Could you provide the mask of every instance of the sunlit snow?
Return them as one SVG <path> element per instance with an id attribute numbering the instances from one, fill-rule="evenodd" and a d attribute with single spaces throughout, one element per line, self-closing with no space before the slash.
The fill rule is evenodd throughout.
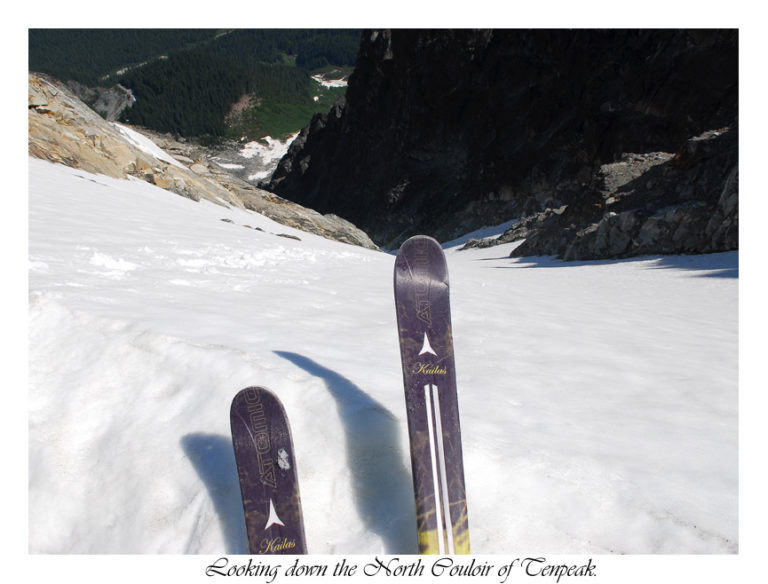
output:
<path id="1" fill-rule="evenodd" d="M 337 79 L 329 78 L 322 74 L 317 74 L 310 77 L 322 86 L 327 88 L 340 87 L 346 87 L 348 84 L 347 79 L 341 78 Z"/>
<path id="2" fill-rule="evenodd" d="M 247 142 L 239 151 L 238 155 L 246 160 L 256 159 L 263 170 L 249 174 L 248 181 L 258 181 L 269 177 L 274 170 L 278 162 L 287 152 L 291 144 L 298 135 L 298 131 L 283 140 L 276 139 L 270 136 L 266 136 L 260 140 Z M 233 164 L 229 164 L 218 161 L 216 162 L 223 168 L 227 168 L 231 169 L 244 167 L 241 165 Z"/>
<path id="3" fill-rule="evenodd" d="M 256 384 L 271 388 L 283 401 L 292 426 L 309 552 L 325 554 L 415 553 L 417 549 L 408 441 L 392 287 L 393 255 L 337 243 L 275 223 L 255 213 L 186 199 L 137 180 L 119 180 L 29 159 L 29 550 L 34 553 L 162 553 L 231 554 L 247 552 L 239 489 L 229 433 L 229 403 L 239 389 Z M 565 263 L 549 258 L 509 259 L 513 243 L 461 252 L 456 244 L 447 247 L 472 551 L 481 555 L 531 549 L 543 553 L 732 553 L 738 550 L 737 336 L 738 252 L 700 256 L 649 257 L 620 261 Z"/>
<path id="4" fill-rule="evenodd" d="M 111 125 L 132 145 L 138 148 L 144 152 L 159 159 L 179 167 L 186 168 L 182 164 L 175 159 L 160 148 L 150 139 L 129 127 L 112 121 Z"/>

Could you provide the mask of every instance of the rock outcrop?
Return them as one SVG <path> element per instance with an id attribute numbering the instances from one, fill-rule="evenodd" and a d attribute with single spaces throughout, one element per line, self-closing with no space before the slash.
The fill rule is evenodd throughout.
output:
<path id="1" fill-rule="evenodd" d="M 267 186 L 272 192 L 323 212 L 333 212 L 355 222 L 383 247 L 394 247 L 415 232 L 427 233 L 445 241 L 481 227 L 518 218 L 530 241 L 521 251 L 528 253 L 552 252 L 568 258 L 619 257 L 638 253 L 699 252 L 730 249 L 737 244 L 737 151 L 715 156 L 686 154 L 692 137 L 717 150 L 725 147 L 706 133 L 730 127 L 724 138 L 738 133 L 738 32 L 734 30 L 491 30 L 387 30 L 366 31 L 345 100 L 338 102 L 328 114 L 316 116 L 294 143 Z M 687 236 L 705 224 L 707 238 Z M 712 194 L 728 191 L 721 205 Z"/>
<path id="2" fill-rule="evenodd" d="M 603 258 L 619 258 L 651 254 L 681 254 L 717 252 L 738 249 L 738 128 L 723 128 L 691 139 L 680 153 L 625 154 L 619 161 L 602 166 L 596 175 L 592 190 L 576 204 L 550 209 L 525 217 L 496 239 L 470 240 L 464 247 L 482 247 L 523 240 L 512 252 L 512 256 L 556 256 L 566 260 L 585 260 Z"/>
<path id="3" fill-rule="evenodd" d="M 121 85 L 117 84 L 107 87 L 89 87 L 75 81 L 70 80 L 65 83 L 66 87 L 78 98 L 108 121 L 116 121 L 124 110 L 132 106 L 136 100 L 132 92 Z"/>
<path id="4" fill-rule="evenodd" d="M 117 178 L 136 177 L 162 188 L 197 201 L 205 199 L 217 204 L 249 209 L 264 215 L 280 223 L 336 240 L 373 249 L 377 248 L 367 235 L 349 222 L 331 214 L 325 215 L 262 190 L 228 173 L 218 165 L 209 162 L 201 150 L 194 150 L 195 160 L 184 156 L 184 146 L 166 139 L 164 144 L 176 157 L 159 158 L 132 143 L 118 127 L 106 121 L 62 85 L 48 78 L 30 73 L 29 78 L 28 150 L 30 156 Z"/>

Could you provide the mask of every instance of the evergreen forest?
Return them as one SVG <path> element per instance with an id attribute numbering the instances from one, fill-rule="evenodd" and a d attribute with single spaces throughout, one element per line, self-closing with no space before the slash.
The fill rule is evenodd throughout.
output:
<path id="1" fill-rule="evenodd" d="M 335 100 L 344 94 L 346 88 L 323 88 L 310 78 L 313 73 L 335 70 L 348 75 L 354 66 L 360 41 L 360 31 L 344 29 L 238 29 L 226 31 L 209 29 L 30 29 L 29 34 L 29 70 L 51 75 L 62 81 L 74 81 L 92 87 L 120 84 L 132 90 L 137 102 L 122 113 L 122 121 L 181 136 L 216 141 L 222 138 L 254 139 L 266 136 L 283 137 L 305 126 L 315 113 L 327 111 Z M 238 102 L 247 104 L 237 115 L 232 115 L 233 105 Z"/>

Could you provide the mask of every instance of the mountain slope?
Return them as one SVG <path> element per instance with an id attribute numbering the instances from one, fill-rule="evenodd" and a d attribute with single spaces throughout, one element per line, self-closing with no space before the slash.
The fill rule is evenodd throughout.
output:
<path id="1" fill-rule="evenodd" d="M 30 29 L 29 34 L 29 70 L 54 76 L 76 90 L 83 100 L 106 116 L 157 131 L 218 143 L 224 139 L 239 140 L 244 137 L 254 140 L 269 136 L 280 139 L 299 131 L 316 112 L 325 111 L 345 90 L 317 91 L 310 74 L 336 69 L 347 75 L 353 66 L 359 45 L 360 31 L 344 29 L 49 29 Z M 122 94 L 132 92 L 127 101 Z"/>
<path id="2" fill-rule="evenodd" d="M 34 157 L 113 177 L 134 177 L 196 201 L 207 200 L 223 206 L 232 206 L 251 210 L 270 217 L 281 223 L 324 236 L 370 248 L 376 247 L 365 234 L 350 223 L 335 216 L 325 216 L 259 189 L 229 173 L 223 167 L 208 159 L 204 152 L 198 150 L 199 158 L 194 160 L 181 156 L 174 157 L 161 151 L 149 138 L 126 126 L 106 122 L 59 83 L 30 73 L 28 118 L 29 128 L 28 151 Z"/>
<path id="3" fill-rule="evenodd" d="M 664 152 L 699 168 L 701 176 L 681 190 L 674 163 L 647 196 L 674 205 L 701 203 L 707 215 L 735 230 L 739 213 L 719 217 L 717 201 L 738 161 L 735 152 L 726 153 L 727 163 L 686 159 L 687 141 L 711 131 L 738 127 L 738 30 L 444 30 L 398 29 L 365 31 L 355 71 L 351 76 L 345 102 L 316 118 L 303 131 L 274 174 L 268 190 L 321 211 L 339 214 L 363 228 L 377 244 L 395 248 L 406 236 L 426 232 L 445 242 L 473 229 L 568 207 L 566 218 L 553 235 L 565 238 L 565 245 L 527 246 L 528 255 L 561 255 L 581 230 L 590 229 L 613 210 L 607 201 L 617 193 L 605 192 L 600 169 L 628 157 Z M 583 245 L 575 260 L 647 253 L 725 251 L 738 244 L 738 236 L 714 245 L 711 239 L 690 249 L 672 246 L 672 237 L 666 234 L 652 245 L 628 250 Z M 643 216 L 653 215 L 642 197 L 635 207 Z M 690 218 L 683 208 L 670 232 Z M 638 177 L 642 186 L 661 177 Z"/>

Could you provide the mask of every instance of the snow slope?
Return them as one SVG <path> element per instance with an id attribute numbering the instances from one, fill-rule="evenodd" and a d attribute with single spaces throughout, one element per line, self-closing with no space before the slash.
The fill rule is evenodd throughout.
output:
<path id="1" fill-rule="evenodd" d="M 291 421 L 310 553 L 320 554 L 416 553 L 414 512 L 392 288 L 393 255 L 341 244 L 281 226 L 255 213 L 187 200 L 140 181 L 118 180 L 29 159 L 29 550 L 33 553 L 245 553 L 247 549 L 228 423 L 229 402 L 238 390 L 253 383 L 269 387 L 281 397 Z M 718 554 L 738 551 L 737 362 L 738 253 L 566 264 L 547 258 L 509 259 L 506 245 L 482 250 L 446 249 L 452 285 L 452 306 L 472 549 L 483 555 L 533 549 L 540 553 Z"/>
<path id="2" fill-rule="evenodd" d="M 111 124 L 131 145 L 156 158 L 165 162 L 181 168 L 187 168 L 160 148 L 150 139 L 129 127 L 112 121 Z"/>

